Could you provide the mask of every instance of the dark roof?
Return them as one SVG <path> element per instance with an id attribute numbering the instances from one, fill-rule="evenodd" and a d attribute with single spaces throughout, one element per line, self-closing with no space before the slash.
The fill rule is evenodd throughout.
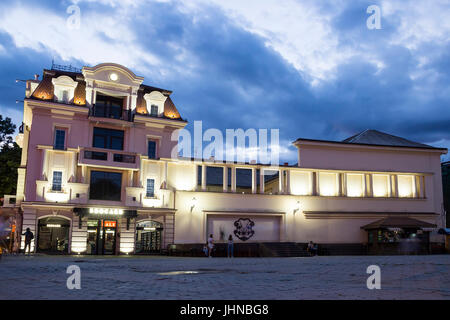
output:
<path id="1" fill-rule="evenodd" d="M 412 141 L 396 136 L 375 130 L 368 129 L 357 134 L 342 141 L 342 142 L 346 143 L 365 144 L 377 145 L 392 146 L 415 147 L 424 148 L 434 148 L 428 145 Z"/>
<path id="2" fill-rule="evenodd" d="M 416 142 L 403 138 L 375 130 L 371 129 L 368 129 L 361 132 L 341 141 L 321 140 L 311 139 L 307 139 L 299 138 L 294 142 L 301 141 L 311 141 L 331 143 L 346 144 L 365 145 L 372 146 L 397 147 L 418 148 L 431 149 L 444 150 L 448 150 L 445 148 L 438 148 L 428 145 Z"/>
<path id="3" fill-rule="evenodd" d="M 436 228 L 436 225 L 430 223 L 415 219 L 406 217 L 388 217 L 383 219 L 382 219 L 366 225 L 361 227 L 361 229 L 369 230 L 370 229 L 395 228 Z"/>
<path id="4" fill-rule="evenodd" d="M 80 105 L 86 105 L 86 85 L 83 74 L 78 72 L 73 72 L 54 69 L 49 70 L 44 68 L 43 73 L 43 78 L 32 94 L 30 98 L 39 100 L 50 101 L 54 99 L 54 87 L 51 79 L 64 75 L 68 76 L 78 83 L 77 87 L 75 89 L 73 104 Z M 179 112 L 170 97 L 169 97 L 172 91 L 142 84 L 141 84 L 138 92 L 136 108 L 136 112 L 144 115 L 148 115 L 148 113 L 145 99 L 143 99 L 144 94 L 154 91 L 158 91 L 167 97 L 164 107 L 164 117 L 169 119 L 178 120 L 183 120 Z"/>

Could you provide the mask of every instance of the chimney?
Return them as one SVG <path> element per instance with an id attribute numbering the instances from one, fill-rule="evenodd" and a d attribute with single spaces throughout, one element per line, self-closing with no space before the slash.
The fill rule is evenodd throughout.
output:
<path id="1" fill-rule="evenodd" d="M 39 74 L 35 74 L 34 76 L 34 80 L 38 81 L 39 79 Z"/>

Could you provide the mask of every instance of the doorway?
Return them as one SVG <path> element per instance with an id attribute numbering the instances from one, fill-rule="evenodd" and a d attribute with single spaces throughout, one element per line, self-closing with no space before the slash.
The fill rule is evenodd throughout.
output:
<path id="1" fill-rule="evenodd" d="M 155 221 L 145 221 L 137 223 L 136 229 L 136 254 L 159 254 L 161 251 L 163 224 Z"/>
<path id="2" fill-rule="evenodd" d="M 105 220 L 101 219 L 99 220 L 89 219 L 88 222 L 87 253 L 94 255 L 114 255 L 116 251 L 116 242 L 117 220 Z"/>
<path id="3" fill-rule="evenodd" d="M 38 226 L 37 252 L 47 253 L 52 254 L 63 254 L 68 253 L 69 241 L 70 221 L 66 219 L 58 217 L 50 217 L 46 218 L 39 219 Z"/>

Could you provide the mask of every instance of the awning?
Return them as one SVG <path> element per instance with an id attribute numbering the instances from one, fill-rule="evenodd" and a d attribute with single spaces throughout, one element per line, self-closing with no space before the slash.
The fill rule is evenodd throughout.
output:
<path id="1" fill-rule="evenodd" d="M 382 219 L 366 225 L 360 228 L 366 230 L 376 229 L 399 228 L 436 228 L 437 226 L 433 224 L 423 221 L 411 218 L 405 217 L 389 217 Z"/>

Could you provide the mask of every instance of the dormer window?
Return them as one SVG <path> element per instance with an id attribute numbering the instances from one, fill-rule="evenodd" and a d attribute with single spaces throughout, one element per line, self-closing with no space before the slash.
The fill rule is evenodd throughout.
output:
<path id="1" fill-rule="evenodd" d="M 77 87 L 78 83 L 68 76 L 63 75 L 52 79 L 52 83 L 54 87 L 54 92 L 55 100 L 60 103 L 72 103 L 74 96 L 75 88 Z"/>
<path id="2" fill-rule="evenodd" d="M 156 105 L 151 105 L 151 113 L 150 111 L 151 116 L 158 116 L 158 106 Z"/>

